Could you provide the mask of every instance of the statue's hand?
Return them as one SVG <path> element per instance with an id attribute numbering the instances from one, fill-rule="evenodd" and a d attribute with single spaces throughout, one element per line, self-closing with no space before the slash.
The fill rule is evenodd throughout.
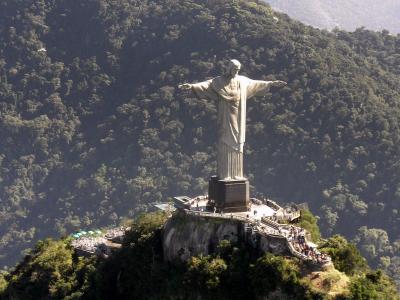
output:
<path id="1" fill-rule="evenodd" d="M 178 87 L 179 88 L 183 90 L 187 90 L 191 89 L 192 85 L 188 83 L 183 83 L 185 84 L 179 84 Z"/>
<path id="2" fill-rule="evenodd" d="M 276 80 L 278 81 L 274 81 L 274 86 L 278 87 L 282 87 L 287 85 L 288 84 L 284 81 Z"/>

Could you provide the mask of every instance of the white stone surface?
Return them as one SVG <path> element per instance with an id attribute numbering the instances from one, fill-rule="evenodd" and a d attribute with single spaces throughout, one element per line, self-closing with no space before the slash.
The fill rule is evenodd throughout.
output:
<path id="1" fill-rule="evenodd" d="M 206 81 L 193 84 L 186 83 L 179 85 L 179 88 L 193 91 L 198 98 L 207 99 L 217 102 L 218 111 L 217 126 L 218 135 L 217 150 L 217 174 L 220 179 L 228 180 L 243 179 L 243 148 L 245 141 L 246 115 L 246 103 L 251 97 L 265 93 L 270 86 L 283 86 L 287 83 L 283 81 L 273 81 L 253 80 L 246 77 L 238 75 L 241 65 L 239 61 L 235 60 L 231 60 L 228 66 L 225 74 Z"/>
<path id="2" fill-rule="evenodd" d="M 250 208 L 250 211 L 246 212 L 242 212 L 232 213 L 235 215 L 244 216 L 242 217 L 247 217 L 247 214 L 253 220 L 261 220 L 262 217 L 268 217 L 273 216 L 275 212 L 273 209 L 266 205 L 262 204 L 263 205 L 258 205 L 252 204 Z"/>

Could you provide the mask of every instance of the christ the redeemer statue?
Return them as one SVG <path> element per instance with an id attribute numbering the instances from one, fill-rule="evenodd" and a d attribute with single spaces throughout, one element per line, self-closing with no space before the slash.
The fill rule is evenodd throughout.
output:
<path id="1" fill-rule="evenodd" d="M 238 60 L 231 60 L 225 74 L 203 82 L 192 84 L 187 83 L 179 85 L 179 88 L 186 90 L 191 89 L 199 99 L 209 99 L 217 102 L 218 108 L 217 126 L 218 130 L 217 157 L 217 174 L 219 180 L 241 180 L 245 179 L 243 175 L 243 148 L 245 140 L 246 116 L 246 101 L 253 96 L 268 91 L 269 86 L 275 86 L 280 87 L 287 84 L 283 81 L 271 81 L 253 80 L 237 74 L 242 66 Z"/>

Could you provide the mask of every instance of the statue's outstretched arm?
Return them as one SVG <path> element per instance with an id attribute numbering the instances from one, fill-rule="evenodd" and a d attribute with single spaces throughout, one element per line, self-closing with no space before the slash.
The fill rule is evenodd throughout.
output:
<path id="1" fill-rule="evenodd" d="M 254 80 L 248 79 L 247 90 L 247 99 L 248 99 L 256 95 L 260 95 L 266 93 L 271 86 L 276 87 L 282 87 L 286 85 L 287 83 L 279 80 L 275 81 Z"/>
<path id="2" fill-rule="evenodd" d="M 192 84 L 186 83 L 182 83 L 184 84 L 179 84 L 178 87 L 179 88 L 183 90 L 188 90 L 192 88 Z"/>
<path id="3" fill-rule="evenodd" d="M 212 83 L 212 79 L 210 79 L 205 81 L 196 83 L 188 83 L 178 84 L 178 88 L 179 88 L 183 90 L 188 90 L 194 88 L 209 88 L 211 83 Z"/>
<path id="4" fill-rule="evenodd" d="M 282 87 L 288 84 L 284 81 L 278 80 L 275 81 L 273 81 L 272 80 L 271 85 L 277 87 Z"/>
<path id="5" fill-rule="evenodd" d="M 217 95 L 214 91 L 212 87 L 212 79 L 203 82 L 195 83 L 187 83 L 179 84 L 178 87 L 179 88 L 183 90 L 192 90 L 197 97 L 197 98 L 204 99 L 217 99 Z"/>

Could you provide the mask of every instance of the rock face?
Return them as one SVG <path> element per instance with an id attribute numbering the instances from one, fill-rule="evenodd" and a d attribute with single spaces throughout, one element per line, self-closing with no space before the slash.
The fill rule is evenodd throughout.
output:
<path id="1" fill-rule="evenodd" d="M 265 237 L 260 235 L 249 226 L 243 222 L 236 220 L 231 220 L 200 216 L 189 215 L 179 212 L 168 220 L 163 229 L 163 245 L 164 259 L 167 261 L 179 260 L 184 261 L 188 260 L 191 256 L 203 255 L 207 255 L 214 252 L 221 240 L 228 240 L 232 242 L 242 242 L 262 252 L 270 252 L 277 254 L 285 255 L 290 253 L 285 238 L 272 236 Z"/>
<path id="2" fill-rule="evenodd" d="M 281 255 L 290 255 L 290 251 L 288 248 L 285 238 L 276 236 L 262 236 L 259 241 L 257 245 L 257 247 L 260 251 L 264 252 L 268 252 Z"/>

